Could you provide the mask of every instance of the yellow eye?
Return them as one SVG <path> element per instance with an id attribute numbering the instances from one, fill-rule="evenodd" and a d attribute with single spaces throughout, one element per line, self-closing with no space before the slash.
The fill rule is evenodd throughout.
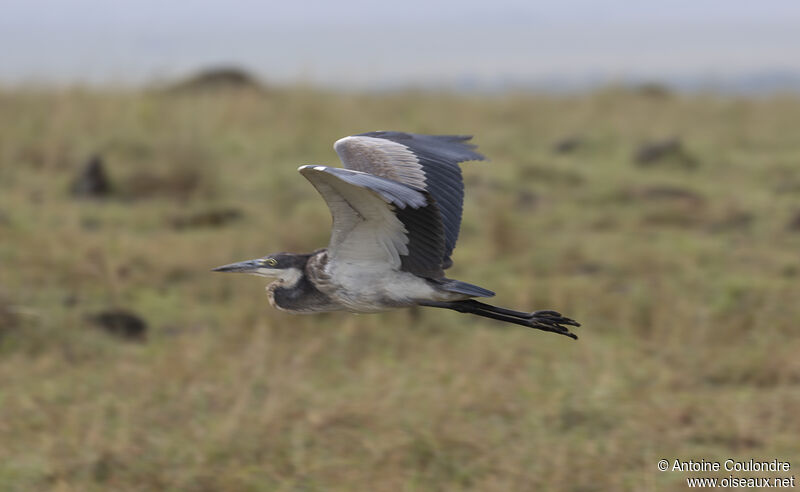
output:
<path id="1" fill-rule="evenodd" d="M 274 266 L 277 264 L 277 260 L 276 260 L 273 258 L 268 258 L 264 260 L 264 263 L 270 266 Z"/>

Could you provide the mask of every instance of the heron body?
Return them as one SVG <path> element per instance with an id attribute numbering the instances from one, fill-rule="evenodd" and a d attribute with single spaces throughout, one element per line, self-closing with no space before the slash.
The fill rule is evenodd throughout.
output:
<path id="1" fill-rule="evenodd" d="M 468 141 L 472 137 L 421 135 L 397 132 L 371 132 L 340 139 L 333 145 L 345 168 L 309 165 L 298 168 L 325 199 L 332 214 L 332 233 L 328 247 L 309 254 L 280 253 L 219 267 L 215 271 L 248 273 L 278 279 L 266 288 L 272 307 L 295 314 L 335 311 L 370 313 L 417 305 L 446 308 L 578 338 L 564 325 L 580 325 L 554 311 L 523 312 L 506 309 L 479 302 L 473 298 L 495 296 L 491 290 L 445 277 L 444 271 L 452 265 L 451 256 L 459 235 L 464 193 L 460 162 L 484 159 Z"/>

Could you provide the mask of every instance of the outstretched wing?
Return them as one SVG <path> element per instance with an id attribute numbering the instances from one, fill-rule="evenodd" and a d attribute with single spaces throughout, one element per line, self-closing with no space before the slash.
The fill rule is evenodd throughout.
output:
<path id="1" fill-rule="evenodd" d="M 445 235 L 445 249 L 442 259 L 444 269 L 452 265 L 450 258 L 459 234 L 463 206 L 464 186 L 459 162 L 474 160 L 485 160 L 484 156 L 474 151 L 475 145 L 467 143 L 472 136 L 446 135 L 436 136 L 384 131 L 366 133 L 342 138 L 333 145 L 345 168 L 364 172 L 396 181 L 427 192 L 432 196 L 438 206 Z"/>
<path id="2" fill-rule="evenodd" d="M 328 252 L 331 261 L 381 269 L 388 268 L 405 271 L 428 278 L 439 278 L 443 276 L 442 262 L 445 246 L 445 238 L 437 205 L 425 191 L 388 179 L 358 171 L 322 166 L 303 166 L 298 169 L 312 184 L 327 202 L 333 219 L 332 232 Z"/>

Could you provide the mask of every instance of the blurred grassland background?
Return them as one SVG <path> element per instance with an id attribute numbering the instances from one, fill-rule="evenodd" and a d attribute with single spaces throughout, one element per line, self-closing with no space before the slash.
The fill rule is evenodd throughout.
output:
<path id="1" fill-rule="evenodd" d="M 0 90 L 0 490 L 369 491 L 464 490 L 684 490 L 687 473 L 658 473 L 658 459 L 778 458 L 800 467 L 800 339 L 797 334 L 800 311 L 800 98 L 787 96 L 748 98 L 615 89 L 561 97 L 528 95 L 464 96 L 430 92 L 365 95 L 288 88 L 219 91 Z M 400 311 L 377 315 L 289 316 L 269 308 L 260 278 L 209 273 L 213 266 L 281 251 L 310 251 L 328 243 L 330 219 L 325 203 L 295 169 L 302 164 L 339 164 L 331 144 L 342 136 L 375 129 L 472 134 L 489 162 L 463 164 L 467 194 L 462 232 L 449 276 L 492 288 L 499 305 L 524 309 L 555 309 L 582 322 L 579 341 L 440 310 Z M 150 326 L 145 343 L 130 343 L 96 329 L 86 316 L 115 307 L 139 314 Z M 101 155 L 114 188 L 105 199 L 78 199 L 68 192 L 72 180 L 92 153 Z M 683 151 L 639 166 L 632 159 L 640 144 L 678 136 Z M 236 220 L 205 223 L 195 219 L 222 210 Z M 558 153 L 553 144 L 571 137 L 575 147 Z"/>

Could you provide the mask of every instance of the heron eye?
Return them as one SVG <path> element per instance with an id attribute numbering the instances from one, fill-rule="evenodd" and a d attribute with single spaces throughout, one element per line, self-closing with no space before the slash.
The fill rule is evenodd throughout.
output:
<path id="1" fill-rule="evenodd" d="M 270 266 L 274 266 L 277 264 L 277 260 L 276 260 L 273 258 L 268 258 L 264 260 L 264 263 Z"/>

